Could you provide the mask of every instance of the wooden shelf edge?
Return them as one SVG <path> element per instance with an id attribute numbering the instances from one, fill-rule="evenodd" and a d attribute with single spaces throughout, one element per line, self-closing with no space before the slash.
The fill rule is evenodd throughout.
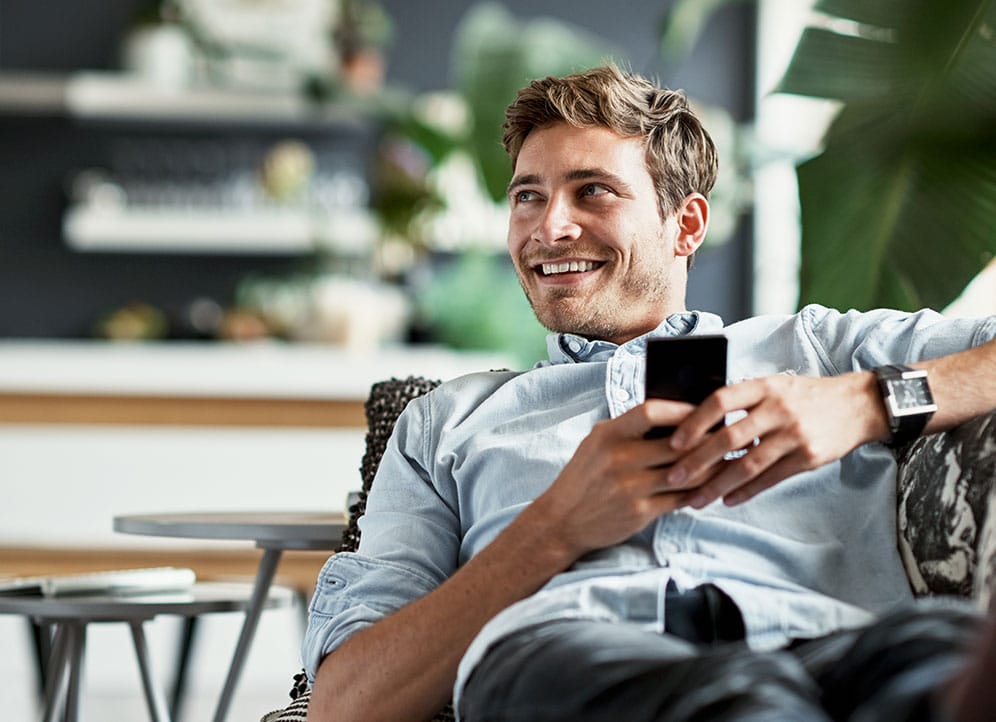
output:
<path id="1" fill-rule="evenodd" d="M 364 428 L 366 424 L 362 401 L 280 398 L 255 399 L 216 397 L 168 397 L 137 395 L 111 395 L 0 393 L 0 423 L 15 424 L 63 424 L 270 427 Z"/>
<path id="2" fill-rule="evenodd" d="M 0 576 L 26 576 L 85 573 L 94 571 L 169 566 L 192 568 L 201 581 L 253 581 L 262 554 L 260 550 L 177 549 L 79 548 L 0 546 Z M 289 587 L 307 596 L 313 592 L 319 571 L 331 553 L 327 551 L 293 551 L 282 554 L 276 575 L 276 583 Z"/>

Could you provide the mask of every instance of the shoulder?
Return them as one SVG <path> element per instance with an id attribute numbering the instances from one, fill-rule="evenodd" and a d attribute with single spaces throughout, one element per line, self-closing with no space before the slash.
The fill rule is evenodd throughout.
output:
<path id="1" fill-rule="evenodd" d="M 931 309 L 908 312 L 891 309 L 853 310 L 842 311 L 811 303 L 796 313 L 777 316 L 762 316 L 730 325 L 726 330 L 732 341 L 746 352 L 765 358 L 772 357 L 792 368 L 815 370 L 819 368 L 828 373 L 838 373 L 859 368 L 871 368 L 884 363 L 909 362 L 949 354 L 982 343 L 996 335 L 996 319 L 949 318 Z"/>
<path id="2" fill-rule="evenodd" d="M 951 317 L 929 308 L 910 311 L 880 308 L 863 311 L 854 310 L 840 311 L 814 304 L 803 307 L 798 314 L 803 324 L 815 334 L 830 338 L 880 338 L 891 339 L 901 343 L 910 343 L 915 338 L 931 338 L 940 343 L 948 341 L 959 347 L 975 345 L 991 338 L 996 332 L 996 317 L 982 318 Z"/>
<path id="3" fill-rule="evenodd" d="M 414 400 L 412 406 L 426 410 L 431 409 L 432 414 L 448 417 L 469 413 L 478 407 L 506 384 L 522 375 L 522 371 L 496 370 L 495 371 L 477 372 L 461 376 L 441 383 L 425 395 Z"/>
<path id="4" fill-rule="evenodd" d="M 957 323 L 930 309 L 909 312 L 883 308 L 864 311 L 850 309 L 843 311 L 818 304 L 808 304 L 795 313 L 763 315 L 746 319 L 729 325 L 724 329 L 727 333 L 751 335 L 776 332 L 781 329 L 794 329 L 812 334 L 827 335 L 865 333 L 885 331 L 900 325 L 917 326 L 923 328 L 940 323 Z M 963 319 L 963 323 L 978 323 Z"/>

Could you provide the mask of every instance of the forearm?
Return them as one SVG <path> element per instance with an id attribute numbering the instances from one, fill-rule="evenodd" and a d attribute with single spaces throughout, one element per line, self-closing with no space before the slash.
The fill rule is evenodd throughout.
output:
<path id="1" fill-rule="evenodd" d="M 964 422 L 974 417 L 996 408 L 996 340 L 958 353 L 911 365 L 928 370 L 930 387 L 938 409 L 927 426 L 926 433 L 941 431 Z"/>
<path id="2" fill-rule="evenodd" d="M 554 544 L 540 516 L 528 509 L 486 548 L 437 589 L 354 636 L 321 663 L 317 675 L 307 717 L 313 722 L 328 722 L 355 719 L 371 720 L 428 719 L 448 701 L 461 657 L 479 630 L 499 611 L 539 589 L 550 578 L 573 562 L 573 553 Z"/>
<path id="3" fill-rule="evenodd" d="M 928 370 L 931 391 L 938 408 L 923 433 L 943 431 L 996 408 L 996 340 L 980 346 L 934 359 L 910 364 L 915 368 Z M 875 375 L 870 371 L 844 375 L 839 379 L 850 387 L 839 392 L 842 398 L 861 398 L 863 402 L 854 405 L 851 427 L 860 431 L 863 442 L 888 440 L 890 434 L 888 421 Z"/>

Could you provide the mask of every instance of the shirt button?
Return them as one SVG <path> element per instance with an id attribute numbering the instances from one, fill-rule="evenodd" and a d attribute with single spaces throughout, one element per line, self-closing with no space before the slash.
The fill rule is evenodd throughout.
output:
<path id="1" fill-rule="evenodd" d="M 676 554 L 680 552 L 680 548 L 678 544 L 672 541 L 665 541 L 660 543 L 660 549 L 662 553 L 670 555 L 672 554 Z"/>
<path id="2" fill-rule="evenodd" d="M 618 401 L 623 402 L 628 401 L 631 397 L 630 393 L 626 390 L 622 388 L 616 388 L 613 392 L 614 398 Z"/>
<path id="3" fill-rule="evenodd" d="M 581 344 L 575 340 L 571 340 L 568 344 L 569 350 L 573 353 L 577 353 L 581 351 Z"/>

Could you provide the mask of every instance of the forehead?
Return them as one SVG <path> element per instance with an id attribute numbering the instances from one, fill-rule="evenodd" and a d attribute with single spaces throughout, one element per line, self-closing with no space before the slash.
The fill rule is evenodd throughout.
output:
<path id="1" fill-rule="evenodd" d="M 599 126 L 579 128 L 563 122 L 557 123 L 531 131 L 523 143 L 515 165 L 515 175 L 536 175 L 545 179 L 553 179 L 580 168 L 600 168 L 622 177 L 632 178 L 643 176 L 649 180 L 643 144 L 640 138 L 624 137 L 608 128 Z"/>

